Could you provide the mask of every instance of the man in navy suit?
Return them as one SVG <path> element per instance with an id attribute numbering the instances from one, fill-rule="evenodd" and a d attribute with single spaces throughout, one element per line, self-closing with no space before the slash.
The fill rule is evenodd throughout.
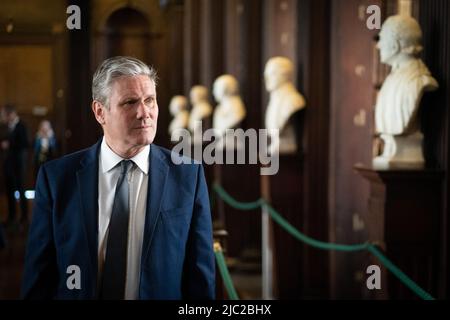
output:
<path id="1" fill-rule="evenodd" d="M 171 152 L 152 144 L 157 130 L 158 107 L 156 97 L 156 72 L 141 61 L 127 57 L 114 57 L 104 61 L 94 75 L 92 88 L 93 94 L 92 110 L 104 133 L 103 138 L 92 147 L 44 164 L 40 170 L 37 181 L 32 221 L 30 228 L 22 289 L 23 298 L 36 299 L 215 299 L 215 269 L 211 217 L 206 183 L 202 166 L 198 164 L 173 164 Z"/>

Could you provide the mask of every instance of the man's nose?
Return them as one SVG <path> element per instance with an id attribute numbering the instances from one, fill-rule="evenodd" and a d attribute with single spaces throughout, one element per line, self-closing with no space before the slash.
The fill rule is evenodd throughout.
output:
<path id="1" fill-rule="evenodd" d="M 137 117 L 138 119 L 145 118 L 149 118 L 150 116 L 150 106 L 149 106 L 143 101 L 141 101 L 138 106 L 137 111 Z"/>

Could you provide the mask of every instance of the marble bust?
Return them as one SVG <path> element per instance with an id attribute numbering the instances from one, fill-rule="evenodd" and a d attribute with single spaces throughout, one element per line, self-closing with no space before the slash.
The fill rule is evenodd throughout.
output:
<path id="1" fill-rule="evenodd" d="M 378 95 L 375 110 L 375 124 L 376 132 L 382 140 L 384 145 L 382 154 L 373 159 L 373 167 L 378 168 L 423 168 L 424 160 L 422 147 L 423 137 L 421 132 L 418 111 L 423 94 L 428 91 L 437 90 L 438 82 L 433 78 L 428 69 L 418 55 L 422 50 L 422 32 L 420 26 L 414 18 L 404 15 L 396 15 L 388 18 L 382 26 L 377 47 L 379 49 L 381 62 L 391 66 L 391 71 L 385 80 Z"/>
<path id="2" fill-rule="evenodd" d="M 173 120 L 171 122 L 169 126 L 169 134 L 172 138 L 174 133 L 176 134 L 176 131 L 180 129 L 186 129 L 188 126 L 189 116 L 188 105 L 188 101 L 186 97 L 181 95 L 177 95 L 172 97 L 169 107 L 170 114 L 173 116 Z"/>
<path id="3" fill-rule="evenodd" d="M 226 129 L 232 129 L 237 128 L 246 116 L 246 110 L 243 102 L 239 94 L 239 87 L 237 79 L 234 76 L 225 74 L 216 79 L 213 85 L 213 95 L 218 104 L 214 111 L 213 118 L 213 126 L 216 136 L 221 137 L 225 136 Z"/>
<path id="4" fill-rule="evenodd" d="M 208 90 L 205 86 L 197 85 L 191 88 L 190 93 L 190 102 L 192 106 L 190 114 L 188 127 L 192 134 L 193 133 L 200 133 L 200 131 L 208 129 L 210 126 L 210 119 L 212 112 L 212 107 L 209 101 L 208 96 Z M 201 134 L 196 135 L 194 134 L 194 138 L 195 142 L 201 142 Z"/>
<path id="5" fill-rule="evenodd" d="M 271 143 L 269 149 L 273 153 L 276 149 L 281 153 L 292 153 L 298 150 L 294 126 L 289 122 L 293 115 L 305 107 L 305 101 L 302 95 L 298 92 L 293 83 L 294 65 L 287 57 L 272 57 L 266 64 L 264 72 L 264 76 L 266 89 L 270 94 L 269 102 L 265 114 L 265 125 L 266 129 L 274 129 L 279 130 L 279 138 L 271 135 Z"/>

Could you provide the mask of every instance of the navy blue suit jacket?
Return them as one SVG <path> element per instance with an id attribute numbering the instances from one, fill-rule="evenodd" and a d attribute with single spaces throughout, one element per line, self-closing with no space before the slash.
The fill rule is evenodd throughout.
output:
<path id="1" fill-rule="evenodd" d="M 22 297 L 27 299 L 97 299 L 98 209 L 98 158 L 100 146 L 100 141 L 92 147 L 47 163 L 41 167 L 37 180 L 32 221 L 29 233 L 22 289 Z M 170 151 L 152 144 L 150 148 L 148 190 L 139 291 L 139 299 L 213 299 L 215 294 L 215 263 L 214 259 L 211 217 L 207 189 L 202 166 L 198 164 L 187 164 L 175 165 L 171 160 Z M 72 265 L 79 266 L 81 277 L 81 289 L 69 289 L 67 285 L 68 278 L 74 271 L 66 269 Z"/>

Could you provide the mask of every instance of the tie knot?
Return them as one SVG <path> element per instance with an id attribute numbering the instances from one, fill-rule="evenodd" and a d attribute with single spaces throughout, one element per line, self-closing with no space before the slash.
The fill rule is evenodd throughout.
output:
<path id="1" fill-rule="evenodd" d="M 122 160 L 121 163 L 121 175 L 126 175 L 131 167 L 132 167 L 133 163 L 133 161 L 129 160 Z"/>

